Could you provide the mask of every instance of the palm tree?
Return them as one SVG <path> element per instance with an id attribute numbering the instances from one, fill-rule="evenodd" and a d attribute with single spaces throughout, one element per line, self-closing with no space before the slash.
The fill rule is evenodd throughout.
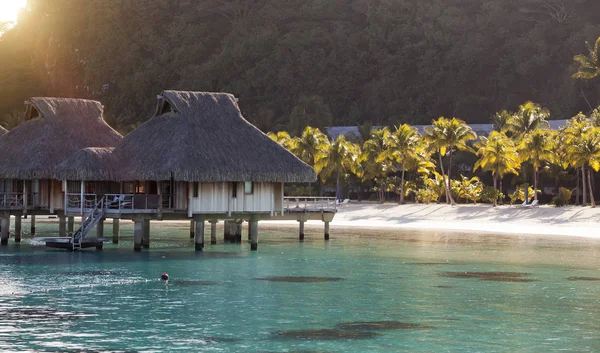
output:
<path id="1" fill-rule="evenodd" d="M 581 173 L 582 181 L 583 199 L 582 204 L 584 207 L 587 203 L 586 162 L 580 160 L 578 156 L 577 145 L 580 141 L 581 137 L 590 129 L 593 127 L 591 120 L 587 118 L 584 114 L 580 113 L 568 120 L 565 128 L 562 130 L 563 136 L 563 141 L 564 152 L 566 159 L 571 162 L 570 164 L 577 169 L 577 195 L 579 192 L 579 176 Z"/>
<path id="2" fill-rule="evenodd" d="M 531 132 L 526 133 L 522 138 L 517 148 L 518 153 L 521 158 L 521 161 L 527 161 L 532 164 L 534 172 L 534 199 L 538 200 L 537 196 L 539 176 L 539 171 L 545 161 L 546 162 L 552 161 L 554 152 L 554 141 L 556 133 L 549 130 L 536 129 Z"/>
<path id="3" fill-rule="evenodd" d="M 277 132 L 268 132 L 267 134 L 272 140 L 276 142 L 283 147 L 287 149 L 291 149 L 290 148 L 293 144 L 293 139 L 289 134 L 288 132 L 284 131 L 281 131 Z"/>
<path id="4" fill-rule="evenodd" d="M 600 128 L 596 127 L 592 127 L 585 132 L 581 137 L 568 147 L 573 160 L 572 162 L 574 166 L 587 164 L 591 167 L 587 169 L 587 180 L 590 193 L 590 198 L 592 207 L 596 207 L 594 196 L 593 197 L 591 178 L 592 178 L 591 169 L 595 171 L 600 170 Z"/>
<path id="5" fill-rule="evenodd" d="M 361 160 L 363 161 L 364 172 L 363 179 L 374 180 L 378 181 L 379 196 L 380 202 L 384 201 L 386 188 L 384 185 L 386 176 L 393 168 L 386 143 L 390 138 L 390 130 L 386 127 L 384 128 L 372 131 L 369 139 L 363 144 Z"/>
<path id="6" fill-rule="evenodd" d="M 573 59 L 575 61 L 580 65 L 577 72 L 572 76 L 573 78 L 584 79 L 592 79 L 600 75 L 600 37 L 598 37 L 593 48 L 586 42 L 589 52 L 589 57 L 582 54 L 575 55 Z"/>
<path id="7" fill-rule="evenodd" d="M 524 104 L 519 106 L 519 110 L 508 119 L 506 123 L 506 130 L 517 136 L 520 136 L 538 129 L 545 129 L 549 128 L 549 124 L 547 121 L 550 115 L 549 110 L 540 106 L 540 105 L 530 101 L 529 101 Z"/>
<path id="8" fill-rule="evenodd" d="M 336 174 L 336 195 L 339 201 L 341 197 L 340 186 L 340 177 L 342 173 L 350 171 L 360 177 L 361 173 L 359 159 L 361 151 L 360 146 L 347 140 L 344 135 L 340 135 L 336 140 L 323 146 L 323 149 L 318 151 L 315 157 L 315 170 L 320 176 L 323 183 L 331 174 Z"/>
<path id="9" fill-rule="evenodd" d="M 492 117 L 493 129 L 496 131 L 506 131 L 508 126 L 508 123 L 513 114 L 509 112 L 506 110 L 501 110 L 503 111 L 496 112 L 493 118 Z"/>
<path id="10" fill-rule="evenodd" d="M 299 137 L 295 139 L 293 146 L 293 152 L 303 161 L 311 166 L 315 166 L 315 157 L 319 151 L 326 147 L 328 140 L 327 136 L 317 128 L 307 126 Z"/>
<path id="11" fill-rule="evenodd" d="M 501 181 L 504 175 L 508 173 L 518 175 L 518 169 L 520 165 L 517 155 L 517 151 L 513 141 L 502 132 L 492 131 L 487 138 L 483 137 L 474 147 L 478 148 L 477 155 L 480 157 L 474 165 L 474 171 L 480 168 L 485 171 L 491 171 L 493 179 L 493 187 L 497 190 L 497 182 L 498 176 Z M 494 200 L 494 208 L 497 200 Z M 502 185 L 499 190 L 502 192 Z"/>
<path id="12" fill-rule="evenodd" d="M 447 203 L 454 205 L 455 203 L 450 191 L 449 180 L 451 176 L 453 154 L 455 149 L 466 151 L 473 151 L 466 143 L 477 138 L 476 134 L 463 120 L 455 118 L 449 119 L 441 117 L 436 120 L 432 121 L 432 126 L 424 128 L 427 134 L 425 138 L 438 153 L 438 155 L 442 176 L 446 178 L 445 182 L 446 196 Z M 442 156 L 446 156 L 446 152 L 448 152 L 449 159 L 447 176 L 445 173 L 443 165 Z"/>
<path id="13" fill-rule="evenodd" d="M 418 165 L 418 157 L 416 153 L 416 148 L 420 140 L 420 136 L 417 129 L 407 124 L 403 124 L 395 128 L 397 129 L 389 134 L 385 142 L 389 158 L 397 163 L 400 163 L 401 172 L 400 193 L 400 204 L 404 204 L 404 193 L 405 173 L 407 164 Z"/>

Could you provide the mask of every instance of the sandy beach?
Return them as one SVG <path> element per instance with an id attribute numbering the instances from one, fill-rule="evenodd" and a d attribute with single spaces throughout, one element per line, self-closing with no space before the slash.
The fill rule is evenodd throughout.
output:
<path id="1" fill-rule="evenodd" d="M 444 204 L 408 204 L 404 205 L 392 204 L 350 203 L 339 208 L 336 216 L 331 224 L 332 232 L 336 229 L 349 227 L 393 229 L 444 230 L 467 232 L 483 232 L 522 235 L 549 235 L 576 236 L 594 238 L 600 238 L 600 208 L 572 206 L 558 208 L 553 206 L 542 206 L 534 208 L 525 208 L 512 206 L 470 205 L 461 205 L 451 206 Z M 267 226 L 271 224 L 281 226 L 287 225 L 297 227 L 297 222 L 293 221 L 269 222 L 262 222 L 260 226 Z M 315 227 L 322 227 L 322 221 L 309 221 L 306 226 Z"/>

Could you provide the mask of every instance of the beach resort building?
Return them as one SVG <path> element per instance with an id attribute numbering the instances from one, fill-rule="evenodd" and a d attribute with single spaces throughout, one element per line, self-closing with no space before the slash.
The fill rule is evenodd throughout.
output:
<path id="1" fill-rule="evenodd" d="M 0 138 L 0 210 L 1 242 L 4 246 L 8 241 L 11 214 L 15 216 L 15 241 L 21 241 L 21 217 L 25 214 L 32 215 L 32 233 L 35 234 L 35 215 L 57 214 L 60 220 L 59 224 L 61 236 L 66 234 L 65 207 L 63 194 L 66 190 L 62 182 L 55 179 L 56 168 L 62 161 L 85 147 L 111 147 L 121 140 L 122 136 L 108 125 L 103 119 L 103 107 L 99 102 L 90 100 L 58 98 L 31 98 L 26 104 L 26 108 L 22 123 Z"/>
<path id="2" fill-rule="evenodd" d="M 158 97 L 154 116 L 113 146 L 91 143 L 63 160 L 55 174 L 58 187 L 62 186 L 65 209 L 67 216 L 98 214 L 95 222 L 99 233 L 103 230 L 102 222 L 104 218 L 113 218 L 114 242 L 118 241 L 118 219 L 129 219 L 135 221 L 134 250 L 149 246 L 150 220 L 189 220 L 195 239 L 196 251 L 204 248 L 204 226 L 207 221 L 211 226 L 211 242 L 216 242 L 216 224 L 220 219 L 241 227 L 241 222 L 248 221 L 252 249 L 256 250 L 258 237 L 257 224 L 259 220 L 284 215 L 283 183 L 316 181 L 315 171 L 243 118 L 234 95 L 223 93 L 164 91 Z"/>

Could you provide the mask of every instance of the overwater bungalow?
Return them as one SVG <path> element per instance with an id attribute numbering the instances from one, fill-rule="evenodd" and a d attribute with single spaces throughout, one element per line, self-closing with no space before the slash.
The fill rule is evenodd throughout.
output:
<path id="1" fill-rule="evenodd" d="M 1 241 L 5 245 L 8 240 L 8 232 L 11 214 L 15 216 L 15 240 L 20 241 L 21 215 L 26 214 L 36 215 L 43 214 L 58 214 L 60 218 L 60 234 L 65 235 L 64 199 L 63 194 L 65 185 L 55 179 L 56 167 L 65 159 L 85 147 L 112 147 L 123 138 L 103 120 L 103 106 L 97 101 L 78 99 L 56 98 L 32 98 L 27 101 L 23 122 L 0 138 L 0 191 Z M 35 223 L 32 218 L 32 232 L 34 233 Z"/>
<path id="2" fill-rule="evenodd" d="M 196 250 L 202 250 L 204 243 L 204 225 L 207 220 L 211 223 L 211 242 L 215 242 L 216 223 L 220 220 L 250 221 L 251 249 L 257 249 L 257 222 L 261 219 L 283 214 L 283 183 L 316 181 L 315 171 L 243 118 L 234 96 L 224 93 L 164 91 L 159 97 L 154 116 L 119 142 L 111 153 L 109 149 L 86 149 L 65 160 L 57 171 L 57 175 L 67 186 L 65 195 L 68 214 L 85 214 L 93 204 L 80 202 L 84 199 L 102 203 L 103 217 L 131 219 L 135 221 L 135 250 L 149 246 L 149 220 L 154 219 L 189 219 L 195 224 Z M 84 185 L 94 184 L 92 193 Z"/>

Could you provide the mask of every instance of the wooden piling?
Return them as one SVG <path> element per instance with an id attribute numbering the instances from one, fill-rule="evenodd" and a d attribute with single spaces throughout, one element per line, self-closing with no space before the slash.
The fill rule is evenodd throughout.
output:
<path id="1" fill-rule="evenodd" d="M 324 240 L 328 241 L 330 236 L 329 234 L 329 230 L 330 222 L 325 221 L 324 224 Z"/>
<path id="2" fill-rule="evenodd" d="M 235 223 L 235 239 L 236 243 L 241 243 L 242 241 L 242 236 L 243 220 L 237 220 Z"/>
<path id="3" fill-rule="evenodd" d="M 298 220 L 299 224 L 299 241 L 304 241 L 305 234 L 304 233 L 304 227 L 305 221 L 303 220 Z"/>
<path id="4" fill-rule="evenodd" d="M 59 236 L 62 237 L 66 237 L 66 218 L 63 212 L 58 215 L 59 223 Z"/>
<path id="5" fill-rule="evenodd" d="M 204 243 L 204 233 L 205 221 L 203 218 L 199 218 L 194 220 L 195 222 L 195 251 L 203 251 Z"/>
<path id="6" fill-rule="evenodd" d="M 32 236 L 35 236 L 36 232 L 36 217 L 35 215 L 31 215 L 30 218 L 31 219 L 30 224 L 30 232 Z"/>
<path id="7" fill-rule="evenodd" d="M 231 242 L 232 240 L 232 229 L 231 225 L 232 221 L 225 220 L 223 225 L 224 241 L 225 242 Z"/>
<path id="8" fill-rule="evenodd" d="M 212 220 L 210 221 L 211 227 L 211 244 L 213 245 L 217 243 L 217 231 L 216 229 L 218 220 Z"/>
<path id="9" fill-rule="evenodd" d="M 0 244 L 3 245 L 8 245 L 9 234 L 10 228 L 10 213 L 8 212 L 3 212 L 2 215 L 0 222 Z"/>
<path id="10" fill-rule="evenodd" d="M 134 225 L 134 251 L 138 252 L 141 251 L 142 247 L 143 230 L 144 226 L 143 223 L 145 222 L 141 219 L 136 219 Z"/>
<path id="11" fill-rule="evenodd" d="M 116 218 L 114 218 L 113 221 L 113 229 L 112 240 L 113 244 L 117 244 L 119 243 L 120 233 L 120 219 Z"/>
<path id="12" fill-rule="evenodd" d="M 190 222 L 190 239 L 194 239 L 195 237 L 195 222 L 196 221 L 192 220 Z"/>
<path id="13" fill-rule="evenodd" d="M 72 216 L 68 217 L 67 228 L 67 232 L 69 233 L 73 233 L 74 229 L 74 217 L 70 217 Z"/>
<path id="14" fill-rule="evenodd" d="M 21 242 L 22 240 L 22 221 L 21 214 L 16 214 L 15 217 L 15 242 Z"/>
<path id="15" fill-rule="evenodd" d="M 250 226 L 252 234 L 251 235 L 251 248 L 252 252 L 257 250 L 258 242 L 258 222 L 259 218 L 260 217 L 253 215 L 250 220 Z"/>
<path id="16" fill-rule="evenodd" d="M 99 238 L 103 238 L 104 236 L 104 219 L 102 219 L 97 223 L 96 227 L 97 237 Z"/>
<path id="17" fill-rule="evenodd" d="M 149 248 L 150 246 L 150 219 L 144 219 L 143 222 L 143 235 L 142 244 L 143 248 Z"/>

